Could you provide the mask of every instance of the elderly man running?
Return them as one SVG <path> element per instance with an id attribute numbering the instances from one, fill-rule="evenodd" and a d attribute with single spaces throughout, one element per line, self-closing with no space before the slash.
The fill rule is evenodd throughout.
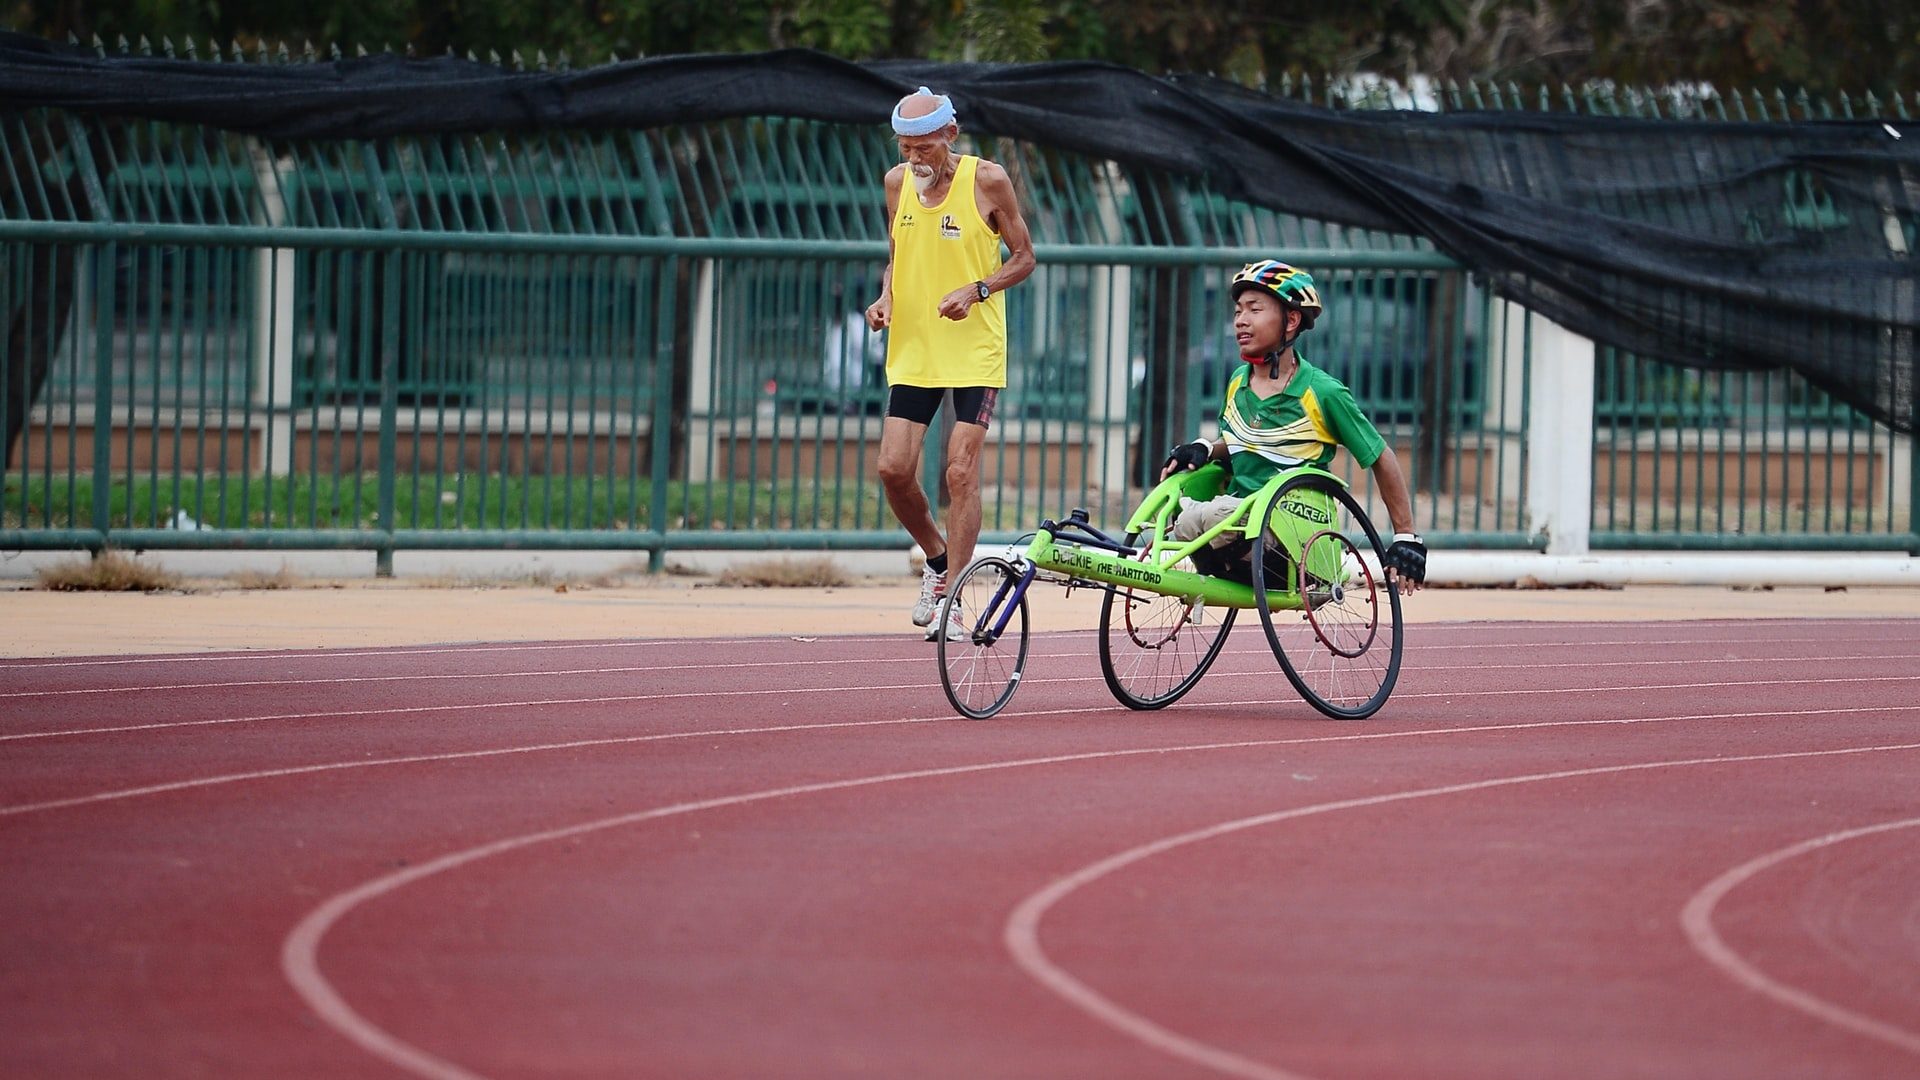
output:
<path id="1" fill-rule="evenodd" d="M 886 174 L 884 185 L 890 228 L 890 255 L 879 298 L 865 311 L 870 329 L 889 329 L 886 365 L 889 394 L 878 468 L 891 509 L 928 556 L 912 622 L 925 627 L 933 622 L 949 570 L 966 567 L 981 528 L 981 451 L 999 392 L 1006 384 L 1007 339 L 1003 291 L 1026 279 L 1036 266 L 1031 239 L 1006 170 L 993 162 L 954 152 L 959 129 L 951 100 L 922 87 L 896 104 L 891 120 L 903 161 Z M 947 447 L 946 482 L 951 497 L 944 537 L 919 480 L 924 435 L 944 399 L 951 393 L 955 426 Z M 927 640 L 962 637 L 956 614 L 945 627 L 929 626 Z"/>

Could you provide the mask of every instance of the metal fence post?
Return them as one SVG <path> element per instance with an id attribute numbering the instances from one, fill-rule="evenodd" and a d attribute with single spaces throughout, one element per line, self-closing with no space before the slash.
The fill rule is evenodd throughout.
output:
<path id="1" fill-rule="evenodd" d="M 102 246 L 91 267 L 95 275 L 94 304 L 91 310 L 95 323 L 94 369 L 95 373 L 93 424 L 93 463 L 92 520 L 101 544 L 92 551 L 97 557 L 108 544 L 111 527 L 113 410 L 114 396 L 113 372 L 116 295 L 115 283 L 118 245 L 110 242 Z"/>
<path id="2" fill-rule="evenodd" d="M 295 254 L 288 248 L 255 248 L 252 253 L 253 287 L 253 403 L 262 407 L 266 418 L 266 433 L 254 463 L 266 474 L 288 476 L 292 473 L 294 430 L 292 413 L 295 372 L 294 350 Z M 286 225 L 285 178 L 291 166 L 275 160 L 261 140 L 248 139 L 248 148 L 258 200 L 255 205 L 255 223 L 274 229 Z"/>
<path id="3" fill-rule="evenodd" d="M 399 353 L 399 290 L 404 287 L 404 252 L 389 250 L 378 254 L 386 266 L 384 295 L 380 300 L 384 313 L 383 319 L 378 464 L 377 529 L 384 534 L 376 551 L 376 577 L 392 578 L 396 522 L 397 422 L 398 370 L 402 360 Z"/>
<path id="4" fill-rule="evenodd" d="M 97 257 L 87 260 L 84 245 L 76 259 L 76 275 L 86 265 L 96 276 L 90 309 L 75 308 L 75 352 L 77 356 L 81 316 L 90 311 L 95 321 L 95 405 L 94 409 L 92 518 L 99 540 L 92 554 L 99 555 L 106 546 L 111 524 L 114 335 L 118 244 L 111 239 L 100 246 Z M 67 132 L 84 193 L 94 221 L 108 222 L 112 220 L 112 210 L 93 157 L 88 134 L 71 114 L 66 119 Z"/>
<path id="5" fill-rule="evenodd" d="M 1920 556 L 1920 371 L 1910 379 L 1914 400 L 1914 431 L 1909 438 L 1908 546 L 1907 550 L 1910 555 Z"/>
<path id="6" fill-rule="evenodd" d="M 659 293 L 657 310 L 667 315 L 655 320 L 651 386 L 650 456 L 649 469 L 650 484 L 648 517 L 650 528 L 660 539 L 649 549 L 649 572 L 658 574 L 665 566 L 669 520 L 668 487 L 671 475 L 673 401 L 674 397 L 674 320 L 671 313 L 676 311 L 675 285 L 679 268 L 674 257 L 665 257 L 657 277 Z M 702 354 L 696 350 L 693 361 L 695 373 L 706 371 Z M 697 273 L 695 278 L 703 298 L 708 295 L 704 288 L 704 277 Z M 688 412 L 700 407 L 699 399 L 690 399 Z M 689 442 L 695 439 L 689 424 Z"/>
<path id="7" fill-rule="evenodd" d="M 399 345 L 399 290 L 405 288 L 404 250 L 396 245 L 379 248 L 372 254 L 382 265 L 381 281 L 384 294 L 375 299 L 383 313 L 378 354 L 381 368 L 376 530 L 383 534 L 376 549 L 376 577 L 392 578 L 396 522 L 397 422 L 398 369 L 403 362 Z M 361 147 L 361 161 L 371 182 L 370 197 L 381 230 L 391 235 L 399 230 L 397 218 L 375 144 L 365 142 Z"/>

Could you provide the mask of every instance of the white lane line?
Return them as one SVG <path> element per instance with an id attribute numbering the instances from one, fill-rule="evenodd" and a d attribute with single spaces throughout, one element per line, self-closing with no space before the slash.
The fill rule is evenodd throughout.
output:
<path id="1" fill-rule="evenodd" d="M 1177 848 L 1256 827 L 1323 814 L 1427 798 L 1575 778 L 1673 768 L 1917 750 L 1920 742 L 1865 747 L 1684 759 L 1565 770 L 1407 790 L 1317 804 L 1228 821 L 1153 841 L 1115 854 L 1055 880 L 1016 905 L 1003 928 L 1003 943 L 1017 964 L 1044 987 L 1106 1026 L 1170 1055 L 1229 1075 L 1264 1080 L 1301 1080 L 1301 1076 L 1178 1033 L 1107 998 L 1053 962 L 1039 943 L 1040 925 L 1048 910 L 1073 892 L 1116 871 Z"/>
<path id="2" fill-rule="evenodd" d="M 888 685 L 839 686 L 811 688 L 788 687 L 768 690 L 717 690 L 666 694 L 654 693 L 567 698 L 533 699 L 465 704 L 442 704 L 422 706 L 391 706 L 361 709 L 274 714 L 35 732 L 0 735 L 0 742 L 34 739 L 174 729 L 270 721 L 394 715 L 568 705 L 733 697 L 760 697 L 779 694 L 807 694 L 929 689 L 931 682 Z"/>
<path id="3" fill-rule="evenodd" d="M 190 664 L 272 660 L 321 660 L 362 657 L 397 657 L 506 652 L 534 652 L 597 649 L 684 647 L 691 640 L 711 645 L 753 644 L 792 639 L 793 635 L 763 635 L 737 638 L 705 638 L 637 639 L 606 641 L 488 644 L 433 646 L 401 646 L 355 650 L 310 649 L 200 655 L 171 655 L 25 661 L 0 663 L 0 670 L 169 664 Z M 903 635 L 833 635 L 831 641 L 900 641 Z"/>
<path id="4" fill-rule="evenodd" d="M 307 678 L 293 678 L 157 684 L 132 684 L 117 686 L 0 692 L 0 698 L 29 698 L 273 686 L 291 686 L 546 677 L 743 669 L 748 668 L 779 668 L 908 663 L 925 664 L 926 656 L 824 659 L 622 666 L 562 669 L 531 669 L 495 672 L 465 672 Z"/>
<path id="5" fill-rule="evenodd" d="M 0 817 L 4 817 L 234 783 L 361 768 L 493 757 L 712 736 L 736 736 L 915 723 L 956 722 L 951 715 L 727 729 L 694 730 L 599 738 L 468 751 L 451 751 L 268 769 L 196 778 L 0 807 Z M 1909 712 L 1908 705 L 1793 710 L 1772 710 L 1603 719 L 1555 720 L 1302 737 L 1213 744 L 1209 746 L 1262 746 L 1305 745 L 1553 728 L 1732 719 L 1852 715 L 1864 713 Z M 1109 710 L 1110 706 L 1031 711 L 1023 716 L 1070 715 Z M 1297 702 L 1297 697 L 1243 703 L 1257 705 Z M 1111 753 L 1157 754 L 1161 749 L 1149 747 Z"/>
<path id="6" fill-rule="evenodd" d="M 1864 837 L 1920 826 L 1920 818 L 1910 818 L 1835 832 L 1768 853 L 1733 868 L 1707 884 L 1683 906 L 1680 921 L 1690 945 L 1710 963 L 1740 985 L 1829 1024 L 1872 1038 L 1920 1055 L 1920 1034 L 1867 1016 L 1845 1008 L 1770 977 L 1730 947 L 1712 926 L 1715 907 L 1727 894 L 1761 872 L 1808 853 Z"/>
<path id="7" fill-rule="evenodd" d="M 218 654 L 0 661 L 0 672 L 16 670 L 169 664 L 192 664 L 284 660 L 326 660 L 338 658 L 416 656 L 605 649 L 681 647 L 696 639 L 699 644 L 726 645 L 790 641 L 801 635 L 786 634 L 735 638 L 665 639 L 437 646 L 403 646 L 358 650 L 309 649 Z M 1558 640 L 1523 643 L 1529 647 L 1572 647 L 1680 644 L 1750 644 L 1755 640 L 1751 634 L 1756 622 L 1792 623 L 1796 629 L 1827 624 L 1854 629 L 1872 626 L 1900 627 L 1920 625 L 1920 620 L 1889 618 L 1833 620 L 1784 619 L 1774 620 L 1679 620 L 1654 623 L 1626 621 L 1582 622 L 1574 625 L 1610 629 L 1647 626 L 1746 630 L 1746 635 L 1727 638 L 1624 639 L 1607 641 Z M 1407 624 L 1454 634 L 1565 627 L 1567 622 L 1487 621 Z M 1768 643 L 1885 641 L 1884 636 L 1838 636 L 1759 638 Z M 818 640 L 832 643 L 885 642 L 901 643 L 907 636 L 900 634 L 824 635 Z M 1409 645 L 1423 650 L 1485 647 L 1485 643 Z M 1047 635 L 1093 635 L 1097 629 L 1035 631 Z"/>
<path id="8" fill-rule="evenodd" d="M 857 666 L 926 662 L 925 655 L 870 658 L 820 658 L 765 661 L 638 665 L 561 669 L 527 669 L 497 672 L 443 672 L 310 678 L 283 678 L 183 683 L 130 684 L 113 686 L 0 692 L 0 699 L 33 698 L 219 689 L 247 687 L 447 681 L 761 668 Z M 1631 667 L 1709 663 L 1793 663 L 1920 659 L 1920 653 L 1866 655 L 1852 652 L 1837 656 L 1777 656 L 1705 658 L 1698 660 L 1624 660 L 1552 665 L 1556 667 Z M 1538 660 L 1529 663 L 1487 664 L 1423 665 L 1417 670 L 1439 672 L 1466 670 L 1531 670 L 1543 666 Z M 1223 649 L 1221 656 L 1270 656 L 1270 648 Z M 1033 653 L 1029 659 L 1084 658 L 1085 651 Z M 1485 649 L 1484 645 L 1422 646 L 1422 651 Z M 1668 642 L 1663 644 L 1702 644 L 1694 642 Z M 1827 643 L 1832 639 L 1809 639 Z M 1786 643 L 1768 640 L 1769 645 Z"/>
<path id="9" fill-rule="evenodd" d="M 155 731 L 273 721 L 416 714 L 431 712 L 568 705 L 711 698 L 732 695 L 744 697 L 784 694 L 861 693 L 884 690 L 931 689 L 936 682 L 879 685 L 871 684 L 726 691 L 703 691 L 410 706 L 257 715 L 0 734 L 1 742 Z M 1523 688 L 1493 690 L 1401 691 L 1392 700 L 1453 699 L 1551 694 L 1581 694 L 1782 685 L 1787 686 L 1920 681 L 1920 675 L 1881 675 L 1803 679 L 1737 680 L 1617 686 Z M 1425 668 L 1421 671 L 1482 671 L 1510 667 L 1532 670 L 1540 665 L 1462 665 Z M 1211 670 L 1209 678 L 1271 678 L 1274 672 Z M 1553 665 L 1555 670 L 1640 665 L 1616 662 Z M 1063 676 L 1046 680 L 1057 684 L 1102 682 L 1105 677 Z M 1236 702 L 1232 704 L 1272 704 L 1298 699 L 1276 699 L 1262 702 Z M 1002 718 L 1028 714 L 1003 712 Z M 1775 657 L 1760 662 L 1784 662 Z M 321 684 L 347 680 L 319 680 Z M 1864 657 L 1869 660 L 1889 657 Z"/>
<path id="10" fill-rule="evenodd" d="M 17 815 L 242 782 L 373 767 L 462 760 L 711 736 L 738 736 L 840 728 L 935 722 L 938 718 L 931 717 L 789 725 L 752 728 L 693 730 L 591 739 L 478 750 L 445 752 L 287 767 L 203 777 L 38 802 L 0 806 L 0 817 Z"/>

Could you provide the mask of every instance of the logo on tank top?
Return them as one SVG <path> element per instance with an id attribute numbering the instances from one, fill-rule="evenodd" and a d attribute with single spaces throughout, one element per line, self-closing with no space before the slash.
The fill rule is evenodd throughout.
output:
<path id="1" fill-rule="evenodd" d="M 940 236 L 947 239 L 959 239 L 961 235 L 961 229 L 951 214 L 943 214 L 939 223 Z"/>

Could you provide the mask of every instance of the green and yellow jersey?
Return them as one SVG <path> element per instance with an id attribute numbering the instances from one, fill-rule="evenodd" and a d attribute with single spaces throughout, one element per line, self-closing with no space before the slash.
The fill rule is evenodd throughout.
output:
<path id="1" fill-rule="evenodd" d="M 1360 410 L 1349 389 L 1342 382 L 1297 355 L 1297 369 L 1281 391 L 1263 400 L 1249 388 L 1251 363 L 1240 366 L 1229 383 L 1221 416 L 1221 433 L 1228 449 L 1231 478 L 1226 494 L 1244 497 L 1259 491 L 1277 472 L 1305 465 L 1325 468 L 1343 445 L 1362 468 L 1371 468 L 1386 446 L 1373 424 Z"/>

